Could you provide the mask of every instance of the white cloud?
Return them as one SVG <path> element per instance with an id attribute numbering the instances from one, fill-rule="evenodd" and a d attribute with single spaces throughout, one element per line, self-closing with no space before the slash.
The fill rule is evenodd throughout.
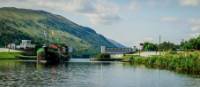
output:
<path id="1" fill-rule="evenodd" d="M 199 31 L 200 29 L 200 25 L 194 25 L 196 26 L 192 26 L 191 30 L 195 32 L 195 31 Z"/>
<path id="2" fill-rule="evenodd" d="M 119 15 L 119 7 L 115 4 L 110 2 L 97 0 L 96 4 L 95 5 L 94 7 L 93 5 L 93 9 L 96 9 L 90 12 L 86 13 L 86 16 L 91 20 L 89 21 L 93 24 L 100 24 L 109 25 L 115 22 L 118 22 L 121 18 Z"/>
<path id="3" fill-rule="evenodd" d="M 196 6 L 200 5 L 200 0 L 179 0 L 180 4 L 183 6 Z"/>
<path id="4" fill-rule="evenodd" d="M 143 42 L 152 42 L 153 40 L 153 38 L 151 37 L 145 37 L 143 40 Z"/>
<path id="5" fill-rule="evenodd" d="M 62 2 L 57 3 L 57 5 L 55 3 L 55 2 L 44 3 L 46 2 L 43 3 L 46 4 L 42 6 L 56 7 L 56 9 L 63 9 L 65 11 L 69 11 L 74 12 L 79 14 L 84 15 L 88 17 L 91 23 L 96 25 L 101 24 L 108 25 L 113 23 L 119 21 L 119 19 L 121 19 L 119 15 L 118 16 L 119 11 L 119 7 L 115 4 L 113 2 L 109 2 L 106 0 L 92 0 L 94 1 L 88 0 L 69 0 L 67 1 L 61 0 Z M 57 6 L 51 6 L 54 5 L 55 5 Z"/>
<path id="6" fill-rule="evenodd" d="M 191 36 L 188 38 L 192 38 L 197 37 L 200 35 L 200 33 L 194 33 L 189 35 Z"/>
<path id="7" fill-rule="evenodd" d="M 136 12 L 140 10 L 141 8 L 141 7 L 138 2 L 134 1 L 132 1 L 131 3 L 130 1 L 129 8 L 130 10 L 134 12 Z"/>
<path id="8" fill-rule="evenodd" d="M 162 16 L 161 21 L 166 22 L 174 22 L 178 21 L 178 18 L 177 17 L 167 16 L 165 17 L 163 17 Z"/>
<path id="9" fill-rule="evenodd" d="M 200 35 L 200 19 L 196 18 L 191 19 L 189 21 L 189 25 L 192 32 L 190 33 L 188 38 L 192 38 L 197 37 Z"/>
<path id="10" fill-rule="evenodd" d="M 190 26 L 192 31 L 195 32 L 200 32 L 200 19 L 191 19 L 190 22 Z"/>
<path id="11" fill-rule="evenodd" d="M 164 6 L 169 6 L 171 2 L 172 1 L 176 1 L 174 0 L 147 0 L 146 3 L 147 1 L 147 5 L 149 5 L 151 7 L 156 7 L 154 8 L 160 7 L 164 7 L 162 6 L 166 7 Z"/>
<path id="12" fill-rule="evenodd" d="M 122 19 L 117 15 L 113 16 L 112 14 L 112 16 L 109 14 L 102 14 L 100 15 L 92 14 L 87 16 L 89 17 L 91 23 L 95 25 L 100 24 L 98 23 L 102 24 L 109 25 L 113 23 L 113 22 L 117 22 Z"/>
<path id="13" fill-rule="evenodd" d="M 76 13 L 84 16 L 88 17 L 92 24 L 111 24 L 115 22 L 119 21 L 119 19 L 121 19 L 119 15 L 119 6 L 113 2 L 111 2 L 107 0 L 11 0 L 3 0 L 5 1 L 0 0 L 0 5 L 16 6 L 22 8 L 38 8 L 54 10 L 59 10 L 63 11 Z"/>

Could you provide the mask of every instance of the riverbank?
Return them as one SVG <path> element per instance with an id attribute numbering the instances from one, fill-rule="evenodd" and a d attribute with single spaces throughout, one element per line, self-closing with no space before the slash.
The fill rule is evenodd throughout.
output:
<path id="1" fill-rule="evenodd" d="M 22 52 L 22 51 L 10 49 L 4 48 L 0 48 L 0 52 Z"/>
<path id="2" fill-rule="evenodd" d="M 112 54 L 105 53 L 101 53 L 92 58 L 89 59 L 92 61 L 120 61 L 124 58 L 115 58 L 110 55 Z"/>
<path id="3" fill-rule="evenodd" d="M 17 59 L 18 56 L 21 56 L 22 52 L 0 52 L 0 60 L 13 60 Z"/>
<path id="4" fill-rule="evenodd" d="M 36 60 L 36 56 L 25 56 L 23 51 L 10 49 L 4 48 L 0 48 L 0 60 Z"/>
<path id="5" fill-rule="evenodd" d="M 165 52 L 165 53 L 161 55 L 157 55 L 145 57 L 143 57 L 136 55 L 126 55 L 124 58 L 125 61 L 128 61 L 134 64 L 142 64 L 146 66 L 146 67 L 159 68 L 171 70 L 175 71 L 180 72 L 191 74 L 200 74 L 200 51 L 196 51 L 192 52 L 177 52 L 179 53 L 171 52 Z"/>

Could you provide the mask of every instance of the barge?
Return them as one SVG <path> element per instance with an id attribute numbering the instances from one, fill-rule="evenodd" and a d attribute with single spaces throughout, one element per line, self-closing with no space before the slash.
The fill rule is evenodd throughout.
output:
<path id="1" fill-rule="evenodd" d="M 69 61 L 70 58 L 68 50 L 68 46 L 61 46 L 54 44 L 52 44 L 48 46 L 44 45 L 41 49 L 40 47 L 37 51 L 37 62 L 42 63 L 56 64 L 66 62 L 64 61 Z"/>

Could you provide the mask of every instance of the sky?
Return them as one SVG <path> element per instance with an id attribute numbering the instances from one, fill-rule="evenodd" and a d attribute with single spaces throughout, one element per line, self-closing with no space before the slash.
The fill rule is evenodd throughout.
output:
<path id="1" fill-rule="evenodd" d="M 198 36 L 200 33 L 200 0 L 0 0 L 0 7 L 15 7 L 20 8 L 40 10 L 44 10 L 52 13 L 61 15 L 74 22 L 83 26 L 89 27 L 93 29 L 99 33 L 122 44 L 126 46 L 132 46 L 137 45 L 142 42 L 147 41 L 157 43 L 160 35 L 162 41 L 168 41 L 173 42 L 178 44 L 181 41 L 186 40 L 190 38 Z"/>

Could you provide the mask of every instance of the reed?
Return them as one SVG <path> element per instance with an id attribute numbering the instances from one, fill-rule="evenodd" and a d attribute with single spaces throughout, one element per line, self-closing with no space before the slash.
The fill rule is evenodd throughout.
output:
<path id="1" fill-rule="evenodd" d="M 163 55 L 155 56 L 146 57 L 134 56 L 130 56 L 128 57 L 131 63 L 138 64 L 142 64 L 148 67 L 158 68 L 167 69 L 180 72 L 187 73 L 196 74 L 200 74 L 200 52 L 198 51 L 194 51 L 196 52 L 182 52 L 174 53 L 168 52 Z"/>

